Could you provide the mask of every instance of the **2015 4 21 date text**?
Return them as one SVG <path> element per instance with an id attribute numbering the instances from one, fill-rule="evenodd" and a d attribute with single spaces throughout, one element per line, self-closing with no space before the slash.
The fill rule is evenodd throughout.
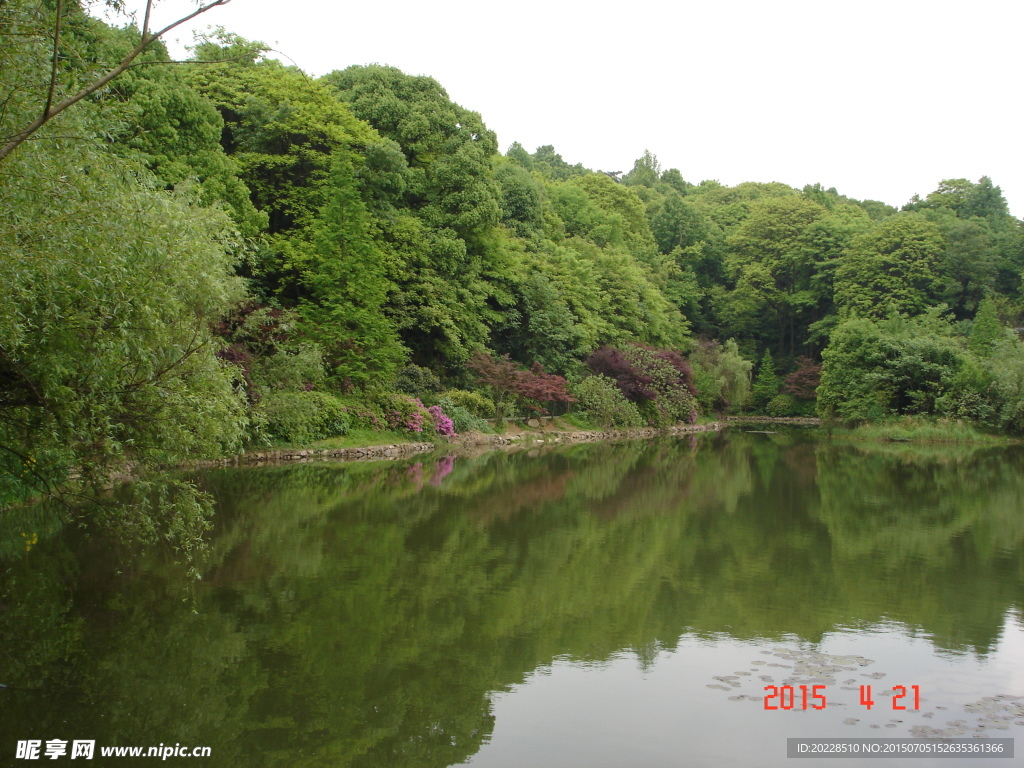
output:
<path id="1" fill-rule="evenodd" d="M 827 685 L 781 685 L 765 685 L 764 710 L 826 709 L 828 702 L 826 694 Z M 919 685 L 904 686 L 897 685 L 892 687 L 891 700 L 892 710 L 896 711 L 912 709 L 919 710 L 921 697 Z M 859 704 L 869 709 L 880 703 L 873 698 L 872 685 L 860 685 Z M 891 694 L 885 693 L 886 698 Z"/>

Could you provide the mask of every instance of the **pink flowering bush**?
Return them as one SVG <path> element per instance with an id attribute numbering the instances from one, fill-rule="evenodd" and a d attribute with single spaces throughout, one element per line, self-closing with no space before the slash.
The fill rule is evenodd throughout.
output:
<path id="1" fill-rule="evenodd" d="M 433 418 L 436 430 L 439 435 L 446 436 L 453 436 L 456 434 L 453 420 L 445 414 L 443 408 L 439 405 L 434 405 L 427 410 Z"/>
<path id="2" fill-rule="evenodd" d="M 434 420 L 420 400 L 403 394 L 393 394 L 385 397 L 381 405 L 384 417 L 389 428 L 400 431 L 404 431 L 416 434 L 432 434 L 436 431 Z"/>
<path id="3" fill-rule="evenodd" d="M 434 405 L 428 409 L 420 399 L 403 393 L 387 392 L 379 392 L 364 400 L 351 399 L 347 404 L 346 414 L 356 427 L 377 430 L 389 430 L 421 436 L 429 439 L 437 435 L 456 435 L 456 429 L 453 420 L 442 405 Z"/>

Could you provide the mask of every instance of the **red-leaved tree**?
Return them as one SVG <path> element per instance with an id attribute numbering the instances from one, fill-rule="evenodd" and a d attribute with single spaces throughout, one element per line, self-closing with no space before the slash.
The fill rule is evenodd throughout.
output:
<path id="1" fill-rule="evenodd" d="M 586 362 L 588 366 L 594 373 L 605 376 L 615 381 L 618 387 L 629 401 L 656 400 L 657 394 L 653 388 L 654 378 L 650 372 L 645 372 L 619 348 L 605 346 L 592 353 Z"/>
<path id="2" fill-rule="evenodd" d="M 568 393 L 566 378 L 559 376 L 545 373 L 539 363 L 535 362 L 529 371 L 524 370 L 507 355 L 497 358 L 487 352 L 476 352 L 467 363 L 467 367 L 475 373 L 478 383 L 489 389 L 496 408 L 496 419 L 500 425 L 504 420 L 507 405 L 514 400 L 533 401 L 539 404 L 559 402 L 571 402 L 575 399 Z"/>
<path id="3" fill-rule="evenodd" d="M 576 400 L 567 391 L 567 380 L 562 376 L 545 373 L 540 363 L 535 361 L 529 371 L 519 371 L 516 393 L 520 398 L 550 404 L 557 402 L 572 402 Z"/>
<path id="4" fill-rule="evenodd" d="M 785 379 L 783 391 L 800 400 L 815 400 L 816 392 L 820 382 L 822 365 L 803 355 L 797 362 L 798 366 L 796 370 L 788 375 Z"/>

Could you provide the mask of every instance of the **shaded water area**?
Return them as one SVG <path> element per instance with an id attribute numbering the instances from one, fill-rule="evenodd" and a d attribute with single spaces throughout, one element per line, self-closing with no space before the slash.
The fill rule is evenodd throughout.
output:
<path id="1" fill-rule="evenodd" d="M 17 740 L 88 739 L 99 745 L 209 745 L 211 757 L 165 761 L 210 766 L 705 766 L 783 766 L 787 737 L 1011 736 L 1024 751 L 1024 450 L 1013 448 L 839 444 L 807 430 L 755 435 L 734 430 L 685 438 L 367 464 L 314 464 L 212 471 L 198 480 L 218 500 L 218 516 L 200 581 L 164 552 L 134 553 L 72 531 L 40 534 L 36 545 L 8 547 L 0 564 L 0 684 L 0 764 L 13 763 Z M 792 709 L 765 710 L 765 687 L 796 690 Z M 800 686 L 823 685 L 824 708 L 801 707 Z M 911 765 L 1006 765 L 1013 760 L 916 760 Z M 842 766 L 905 764 L 906 760 L 847 760 Z M 91 765 L 150 764 L 98 756 Z M 861 685 L 872 685 L 873 708 L 860 704 Z"/>

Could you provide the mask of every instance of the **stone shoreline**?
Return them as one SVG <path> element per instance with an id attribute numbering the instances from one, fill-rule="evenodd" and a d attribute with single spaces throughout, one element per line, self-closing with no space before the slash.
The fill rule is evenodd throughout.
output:
<path id="1" fill-rule="evenodd" d="M 778 417 L 759 415 L 751 415 L 747 416 L 739 415 L 721 417 L 723 421 L 728 424 L 750 423 L 763 424 L 793 425 L 808 426 L 820 426 L 821 420 L 816 417 Z"/>
<path id="2" fill-rule="evenodd" d="M 475 449 L 489 450 L 557 444 L 564 445 L 621 440 L 648 439 L 659 436 L 691 434 L 701 432 L 722 430 L 720 421 L 706 424 L 680 425 L 662 429 L 650 428 L 633 428 L 568 431 L 532 431 L 513 434 L 491 435 L 473 432 L 446 438 L 441 442 L 400 443 L 360 447 L 317 449 L 303 449 L 291 448 L 256 451 L 229 458 L 186 463 L 184 468 L 200 468 L 230 466 L 254 466 L 293 462 L 395 460 L 450 447 L 458 452 Z"/>

